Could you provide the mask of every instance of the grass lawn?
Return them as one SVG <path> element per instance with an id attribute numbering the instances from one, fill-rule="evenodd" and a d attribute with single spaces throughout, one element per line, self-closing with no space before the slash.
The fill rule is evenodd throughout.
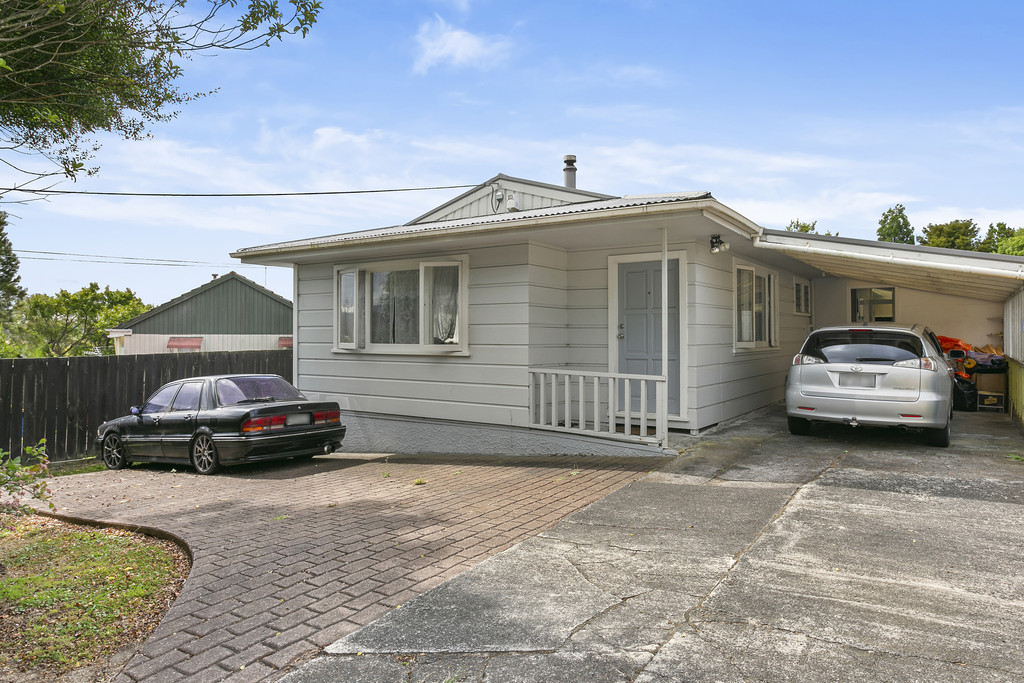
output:
<path id="1" fill-rule="evenodd" d="M 7 676 L 24 676 L 26 680 L 49 680 L 71 669 L 102 663 L 124 647 L 142 642 L 155 627 L 177 595 L 190 568 L 187 556 L 176 544 L 130 532 L 74 525 L 41 516 L 14 518 L 0 515 L 0 680 Z"/>

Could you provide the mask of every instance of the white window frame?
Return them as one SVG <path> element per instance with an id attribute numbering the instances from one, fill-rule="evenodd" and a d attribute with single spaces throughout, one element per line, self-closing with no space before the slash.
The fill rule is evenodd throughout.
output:
<path id="1" fill-rule="evenodd" d="M 466 254 L 423 260 L 408 260 L 381 262 L 353 265 L 335 265 L 332 283 L 333 290 L 332 325 L 332 351 L 338 353 L 350 353 L 354 352 L 390 354 L 443 355 L 469 355 L 468 328 L 469 307 L 468 296 L 469 260 Z M 370 341 L 372 299 L 372 275 L 376 273 L 404 270 L 416 270 L 419 274 L 419 343 L 409 344 L 375 343 Z M 425 269 L 432 267 L 452 267 L 459 267 L 458 288 L 458 308 L 457 343 L 449 344 L 423 343 L 429 336 L 429 322 L 425 314 L 428 304 L 425 290 Z M 353 277 L 355 285 L 353 324 L 354 335 L 351 342 L 340 342 L 340 330 L 341 281 L 342 277 Z"/>
<path id="2" fill-rule="evenodd" d="M 811 316 L 811 284 L 809 280 L 794 277 L 794 311 L 796 315 Z M 798 297 L 796 292 L 799 287 L 802 296 Z"/>
<path id="3" fill-rule="evenodd" d="M 779 347 L 778 326 L 779 309 L 778 304 L 778 275 L 776 271 L 764 268 L 751 263 L 734 260 L 734 266 L 732 272 L 732 290 L 733 312 L 732 321 L 734 350 L 755 350 Z M 739 271 L 748 271 L 752 273 L 753 285 L 751 292 L 751 310 L 753 314 L 754 295 L 758 278 L 764 278 L 766 299 L 765 304 L 765 339 L 745 341 L 739 339 L 740 333 L 739 316 L 740 306 L 737 280 Z"/>

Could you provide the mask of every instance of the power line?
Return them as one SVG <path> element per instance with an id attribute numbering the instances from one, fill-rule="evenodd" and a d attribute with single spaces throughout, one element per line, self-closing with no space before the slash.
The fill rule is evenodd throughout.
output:
<path id="1" fill-rule="evenodd" d="M 229 264 L 164 258 L 126 257 L 107 255 L 73 253 L 15 249 L 14 252 L 23 260 L 63 261 L 70 262 L 103 263 L 123 265 L 136 265 L 182 267 L 263 267 L 254 265 L 233 263 Z M 21 256 L 21 254 L 38 254 L 42 256 Z"/>
<path id="2" fill-rule="evenodd" d="M 157 193 L 135 192 L 115 192 L 76 190 L 35 189 L 19 188 L 0 188 L 0 193 L 9 192 L 19 192 L 31 194 L 136 197 L 193 198 L 261 198 L 284 197 L 328 196 L 406 192 L 473 188 L 479 185 L 472 185 L 457 185 L 405 188 L 375 189 L 340 191 L 282 192 L 268 193 L 175 193 L 163 192 Z"/>

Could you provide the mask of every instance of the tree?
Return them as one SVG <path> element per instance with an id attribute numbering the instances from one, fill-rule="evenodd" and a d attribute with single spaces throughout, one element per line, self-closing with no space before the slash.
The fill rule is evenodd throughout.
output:
<path id="1" fill-rule="evenodd" d="M 19 285 L 21 277 L 18 273 L 20 262 L 13 250 L 12 244 L 6 233 L 7 221 L 7 214 L 0 210 L 0 324 L 9 320 L 12 307 L 25 296 L 26 290 Z"/>
<path id="2" fill-rule="evenodd" d="M 964 218 L 959 220 L 951 221 L 947 223 L 929 223 L 923 231 L 924 235 L 917 238 L 917 243 L 927 247 L 942 247 L 946 249 L 962 249 L 966 251 L 973 251 L 977 248 L 978 238 L 978 226 L 970 218 Z"/>
<path id="3" fill-rule="evenodd" d="M 1013 235 L 1000 240 L 997 246 L 997 253 L 1009 255 L 1024 256 L 1024 229 L 1018 229 Z"/>
<path id="4" fill-rule="evenodd" d="M 84 166 L 98 148 L 89 136 L 103 130 L 133 141 L 147 137 L 147 125 L 176 117 L 174 108 L 209 93 L 183 93 L 174 83 L 183 74 L 181 63 L 195 53 L 234 49 L 253 50 L 293 32 L 305 36 L 322 9 L 317 0 L 288 0 L 290 16 L 286 18 L 277 0 L 251 0 L 236 11 L 238 0 L 209 0 L 204 11 L 194 12 L 195 0 L 186 7 L 187 0 L 4 0 L 0 6 L 0 161 L 26 179 L 18 187 L 25 188 L 45 177 L 95 173 Z M 54 165 L 32 168 L 25 164 L 41 156 Z"/>
<path id="5" fill-rule="evenodd" d="M 818 234 L 816 228 L 817 220 L 809 223 L 801 221 L 798 219 L 793 219 L 786 228 L 787 231 L 805 233 L 809 233 Z M 838 232 L 833 234 L 830 230 L 823 233 L 828 236 L 838 236 Z"/>
<path id="6" fill-rule="evenodd" d="M 877 240 L 882 241 L 907 244 L 914 244 L 914 231 L 907 216 L 905 206 L 898 204 L 884 211 L 879 221 L 879 227 L 877 231 Z"/>
<path id="7" fill-rule="evenodd" d="M 999 222 L 995 224 L 990 224 L 988 230 L 984 239 L 977 243 L 977 250 L 981 252 L 996 253 L 1001 242 L 1012 237 L 1020 231 L 1009 227 L 1005 222 Z"/>
<path id="8" fill-rule="evenodd" d="M 101 291 L 97 282 L 72 293 L 62 290 L 55 295 L 35 294 L 29 296 L 16 307 L 12 332 L 22 354 L 28 356 L 60 357 L 83 355 L 97 352 L 110 353 L 111 345 L 104 332 L 152 308 L 145 304 L 130 290 L 112 290 L 108 287 Z"/>

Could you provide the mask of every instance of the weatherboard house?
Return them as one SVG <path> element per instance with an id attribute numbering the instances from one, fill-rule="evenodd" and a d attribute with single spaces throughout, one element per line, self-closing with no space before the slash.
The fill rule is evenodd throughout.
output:
<path id="1" fill-rule="evenodd" d="M 294 379 L 307 395 L 339 401 L 350 427 L 346 449 L 370 452 L 612 453 L 655 452 L 668 446 L 668 435 L 691 433 L 781 400 L 790 362 L 811 328 L 854 322 L 926 323 L 938 333 L 982 344 L 1003 341 L 1009 358 L 1023 361 L 1024 258 L 766 230 L 703 191 L 618 197 L 576 189 L 574 158 L 568 156 L 563 186 L 498 175 L 404 225 L 245 248 L 232 255 L 247 263 L 293 267 L 296 288 Z M 1011 387 L 1021 367 L 1012 362 Z"/>
<path id="2" fill-rule="evenodd" d="M 166 353 L 259 350 L 273 350 L 292 347 L 292 303 L 285 298 L 234 272 L 215 277 L 210 281 L 122 324 L 116 329 L 107 330 L 108 336 L 114 340 L 115 355 L 132 355 Z"/>

